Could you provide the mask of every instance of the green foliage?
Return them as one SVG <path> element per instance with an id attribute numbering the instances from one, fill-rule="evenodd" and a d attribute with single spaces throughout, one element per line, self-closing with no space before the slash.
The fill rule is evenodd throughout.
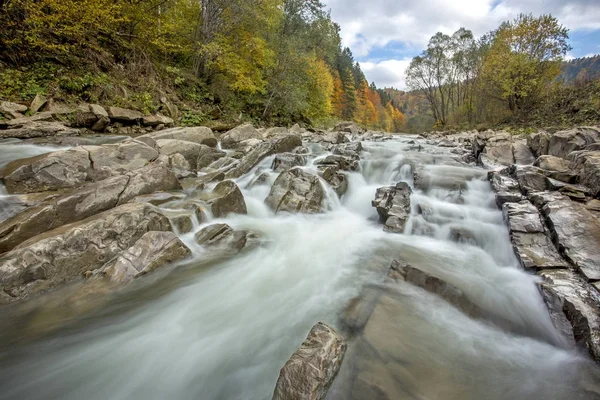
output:
<path id="1" fill-rule="evenodd" d="M 206 115 L 198 111 L 186 110 L 183 114 L 179 122 L 183 126 L 198 126 L 205 123 L 210 119 Z"/>

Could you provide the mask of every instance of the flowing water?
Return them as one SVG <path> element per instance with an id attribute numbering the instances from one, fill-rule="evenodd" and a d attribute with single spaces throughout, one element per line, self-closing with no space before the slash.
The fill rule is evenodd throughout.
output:
<path id="1" fill-rule="evenodd" d="M 194 232 L 180 236 L 193 251 L 194 259 L 163 274 L 153 274 L 86 315 L 70 317 L 67 325 L 51 334 L 33 339 L 24 339 L 40 319 L 3 323 L 2 330 L 19 332 L 0 344 L 0 399 L 270 399 L 280 368 L 305 338 L 312 325 L 321 320 L 341 329 L 340 318 L 350 300 L 375 289 L 381 297 L 363 333 L 351 340 L 345 361 L 329 398 L 452 399 L 589 399 L 590 371 L 595 372 L 586 357 L 568 349 L 553 328 L 532 276 L 520 270 L 511 249 L 508 233 L 483 170 L 459 163 L 453 154 L 412 137 L 399 137 L 387 142 L 363 142 L 360 172 L 348 173 L 349 191 L 340 199 L 329 189 L 326 198 L 327 212 L 317 215 L 274 215 L 263 203 L 277 174 L 270 170 L 272 156 L 237 181 L 246 199 L 248 215 L 232 215 L 222 220 L 236 229 L 249 229 L 261 235 L 261 245 L 227 260 L 203 262 L 205 252 L 193 242 Z M 409 284 L 382 284 L 391 261 L 397 257 L 454 285 L 503 324 L 469 318 L 443 300 Z M 417 173 L 418 186 L 412 196 L 412 214 L 404 234 L 384 233 L 371 202 L 378 187 L 404 181 L 414 187 L 413 172 Z M 310 145 L 311 156 L 306 168 L 315 171 L 314 161 L 328 154 L 320 145 Z M 255 183 L 256 176 L 265 172 L 269 175 L 264 183 Z M 205 226 L 196 222 L 195 232 Z"/>

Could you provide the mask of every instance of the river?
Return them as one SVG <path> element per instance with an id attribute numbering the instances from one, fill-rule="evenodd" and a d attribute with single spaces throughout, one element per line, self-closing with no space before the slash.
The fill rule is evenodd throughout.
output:
<path id="1" fill-rule="evenodd" d="M 585 399 L 595 371 L 586 357 L 568 348 L 553 328 L 532 275 L 520 270 L 484 170 L 459 162 L 456 155 L 410 135 L 383 142 L 363 142 L 360 172 L 348 173 L 349 189 L 341 199 L 328 190 L 325 213 L 316 215 L 274 215 L 263 202 L 277 174 L 270 171 L 271 157 L 237 181 L 245 197 L 249 215 L 237 215 L 196 225 L 194 231 L 180 237 L 193 250 L 193 259 L 166 274 L 148 278 L 110 300 L 102 309 L 72 317 L 63 328 L 34 339 L 26 338 L 28 329 L 35 329 L 36 319 L 13 321 L 4 316 L 2 330 L 19 332 L 0 344 L 0 399 L 122 400 L 129 399 L 270 399 L 279 370 L 318 320 L 338 328 L 347 302 L 369 290 L 381 290 L 390 299 L 374 314 L 364 334 L 352 339 L 341 371 L 329 395 L 330 399 L 361 398 L 354 386 L 359 379 L 377 388 L 363 398 L 452 399 Z M 475 304 L 508 323 L 508 330 L 488 321 L 469 318 L 438 297 L 408 284 L 382 284 L 392 259 L 399 258 L 460 288 Z M 193 240 L 193 233 L 213 222 L 225 222 L 235 229 L 248 229 L 261 235 L 261 246 L 224 261 L 203 263 L 204 252 Z M 378 187 L 404 181 L 414 187 L 413 174 L 417 171 L 419 186 L 412 195 L 412 214 L 404 234 L 384 233 L 371 203 Z M 314 162 L 328 154 L 319 144 L 311 145 L 307 169 L 315 170 Z M 50 150 L 37 146 L 21 146 L 22 153 L 4 157 L 19 158 Z M 368 341 L 380 354 L 374 358 L 361 348 Z M 265 184 L 252 184 L 261 171 L 270 174 Z M 9 147 L 13 152 L 15 144 L 0 144 L 0 154 Z"/>

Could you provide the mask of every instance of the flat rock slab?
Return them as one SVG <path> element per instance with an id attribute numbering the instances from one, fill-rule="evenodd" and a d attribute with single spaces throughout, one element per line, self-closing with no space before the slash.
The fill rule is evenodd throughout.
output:
<path id="1" fill-rule="evenodd" d="M 320 400 L 325 399 L 327 392 L 340 368 L 347 346 L 343 338 L 332 327 L 320 322 L 313 326 L 306 339 L 286 363 L 281 370 L 278 378 L 272 400 Z"/>
<path id="2" fill-rule="evenodd" d="M 600 361 L 600 296 L 594 288 L 571 270 L 545 270 L 538 273 L 545 281 L 542 285 L 542 291 L 545 300 L 549 307 L 553 321 L 562 321 L 565 316 L 571 325 L 574 341 L 579 345 L 587 349 L 596 361 Z M 558 329 L 565 332 L 565 327 L 561 329 L 559 324 Z"/>
<path id="3" fill-rule="evenodd" d="M 173 232 L 152 231 L 146 233 L 129 248 L 125 250 L 115 259 L 102 268 L 102 272 L 106 278 L 113 282 L 124 284 L 140 276 L 148 273 L 156 269 L 177 261 L 184 259 L 192 253 L 185 245 Z"/>
<path id="4" fill-rule="evenodd" d="M 556 243 L 568 259 L 587 280 L 594 281 L 600 280 L 600 220 L 597 215 L 587 209 L 584 204 L 572 201 L 563 195 L 555 193 L 551 197 L 547 197 L 546 201 L 541 210 Z"/>
<path id="5" fill-rule="evenodd" d="M 130 203 L 96 215 L 75 223 L 63 226 L 34 237 L 23 243 L 11 251 L 0 256 L 0 280 L 3 290 L 0 294 L 0 303 L 10 303 L 50 289 L 81 276 L 85 272 L 97 269 L 124 250 L 130 247 L 148 231 L 170 231 L 171 227 L 167 218 L 153 205 L 142 203 Z"/>

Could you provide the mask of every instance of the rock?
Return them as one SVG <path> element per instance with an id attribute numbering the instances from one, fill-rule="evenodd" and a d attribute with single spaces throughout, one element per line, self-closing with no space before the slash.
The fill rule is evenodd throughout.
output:
<path id="1" fill-rule="evenodd" d="M 167 113 L 170 117 L 175 119 L 179 117 L 179 111 L 176 105 L 168 101 L 166 97 L 161 97 L 160 99 L 161 105 L 162 103 L 161 109 Z"/>
<path id="2" fill-rule="evenodd" d="M 511 136 L 509 133 L 503 132 L 498 132 L 489 137 L 485 143 L 485 146 L 481 152 L 479 159 L 482 164 L 487 167 L 493 166 L 495 164 L 507 166 L 514 164 L 514 159 L 512 147 Z"/>
<path id="3" fill-rule="evenodd" d="M 220 137 L 221 146 L 226 149 L 230 149 L 235 147 L 241 142 L 250 139 L 262 139 L 262 134 L 255 129 L 251 124 L 243 124 L 227 132 Z"/>
<path id="4" fill-rule="evenodd" d="M 600 212 L 600 200 L 596 199 L 591 199 L 593 200 L 588 201 L 586 205 L 586 208 L 591 211 Z"/>
<path id="5" fill-rule="evenodd" d="M 569 154 L 569 158 L 572 161 L 570 167 L 579 177 L 578 181 L 589 188 L 593 197 L 600 197 L 600 151 L 585 151 L 581 152 L 577 152 Z"/>
<path id="6" fill-rule="evenodd" d="M 600 280 L 600 220 L 595 214 L 585 208 L 585 205 L 571 201 L 563 195 L 554 192 L 550 195 L 542 196 L 532 200 L 541 211 L 550 230 L 554 241 L 567 258 L 587 280 L 593 281 Z"/>
<path id="7" fill-rule="evenodd" d="M 360 130 L 357 124 L 353 122 L 342 122 L 335 126 L 333 130 L 336 131 L 347 133 L 349 133 L 353 135 L 358 135 L 360 131 Z"/>
<path id="8" fill-rule="evenodd" d="M 227 154 L 226 152 L 210 147 L 204 147 L 200 152 L 198 156 L 196 164 L 198 169 L 206 167 L 210 165 L 216 161 L 226 156 Z"/>
<path id="9" fill-rule="evenodd" d="M 188 141 L 171 139 L 158 139 L 156 142 L 159 148 L 160 154 L 170 156 L 176 154 L 181 154 L 186 159 L 189 164 L 191 169 L 196 170 L 198 167 L 198 161 L 203 155 L 210 154 L 216 151 L 220 153 L 220 151 L 204 145 Z M 205 163 L 204 159 L 200 162 Z"/>
<path id="10" fill-rule="evenodd" d="M 141 238 L 136 241 L 134 245 L 120 253 L 117 257 L 102 268 L 102 273 L 109 281 L 124 284 L 140 276 L 174 262 L 187 258 L 192 253 L 179 238 L 172 232 L 151 231 L 144 234 Z"/>
<path id="11" fill-rule="evenodd" d="M 518 182 L 510 176 L 508 171 L 508 169 L 497 171 L 488 171 L 488 179 L 491 183 L 493 189 L 496 194 L 496 203 L 498 207 L 502 207 L 503 204 L 509 202 L 519 202 L 522 198 Z"/>
<path id="12" fill-rule="evenodd" d="M 504 218 L 509 228 L 513 249 L 521 265 L 525 269 L 564 268 L 568 266 L 559 254 L 551 240 L 547 236 L 537 208 L 527 200 L 517 203 L 505 203 L 502 208 Z"/>
<path id="13" fill-rule="evenodd" d="M 170 218 L 172 225 L 180 234 L 183 234 L 191 232 L 193 228 L 193 223 L 190 215 L 181 215 Z"/>
<path id="14" fill-rule="evenodd" d="M 155 115 L 145 116 L 143 116 L 142 120 L 142 124 L 143 126 L 147 126 L 154 127 L 159 125 L 172 126 L 174 123 L 173 119 L 169 117 L 167 117 L 159 113 Z"/>
<path id="15" fill-rule="evenodd" d="M 99 119 L 103 117 L 109 117 L 109 116 L 106 110 L 101 105 L 95 104 L 90 104 L 89 107 L 89 111 L 93 113 Z"/>
<path id="16" fill-rule="evenodd" d="M 23 139 L 54 136 L 73 136 L 79 134 L 79 130 L 67 127 L 61 123 L 57 122 L 34 121 L 24 124 L 17 128 L 13 128 L 0 131 L 0 138 L 16 138 Z"/>
<path id="17" fill-rule="evenodd" d="M 339 171 L 339 167 L 336 165 L 319 165 L 318 167 L 321 175 L 326 182 L 331 186 L 339 197 L 344 195 L 348 188 L 348 182 L 347 178 L 345 174 Z"/>
<path id="18" fill-rule="evenodd" d="M 513 154 L 515 161 L 516 165 L 529 165 L 534 164 L 535 158 L 525 140 L 521 140 L 513 142 L 512 147 Z"/>
<path id="19" fill-rule="evenodd" d="M 568 154 L 574 151 L 583 150 L 587 146 L 591 144 L 600 142 L 600 132 L 598 128 L 588 127 L 580 127 L 557 132 L 550 136 L 549 141 L 548 154 L 551 155 L 563 158 L 567 158 Z"/>
<path id="20" fill-rule="evenodd" d="M 246 214 L 247 212 L 246 204 L 242 193 L 237 185 L 232 181 L 229 180 L 218 183 L 210 194 L 206 194 L 200 198 L 210 205 L 212 215 L 217 218 L 224 217 L 230 213 Z"/>
<path id="21" fill-rule="evenodd" d="M 74 222 L 79 221 L 127 202 L 137 196 L 163 190 L 175 190 L 181 188 L 174 174 L 169 169 L 158 166 L 148 166 L 125 175 L 113 177 L 100 182 L 90 184 L 69 194 L 52 198 L 30 207 L 23 211 L 0 223 L 0 254 L 8 251 L 30 238 L 47 231 Z"/>
<path id="22" fill-rule="evenodd" d="M 302 146 L 302 141 L 299 135 L 288 134 L 276 137 L 260 144 L 253 149 L 239 161 L 239 164 L 227 172 L 227 178 L 237 178 L 248 172 L 257 165 L 261 161 L 268 156 L 279 153 L 291 152 L 297 147 Z"/>
<path id="23" fill-rule="evenodd" d="M 295 400 L 299 399 L 312 400 L 321 400 L 325 399 L 327 392 L 340 368 L 347 346 L 343 338 L 331 327 L 319 321 L 311 330 L 306 339 L 281 369 L 274 392 L 273 400 Z"/>
<path id="24" fill-rule="evenodd" d="M 363 149 L 361 142 L 352 142 L 348 143 L 344 143 L 336 145 L 332 150 L 333 154 L 345 156 L 350 157 L 357 159 L 359 158 L 359 154 Z"/>
<path id="25" fill-rule="evenodd" d="M 262 134 L 263 138 L 268 139 L 270 139 L 277 136 L 288 134 L 290 132 L 286 129 L 288 128 L 280 127 L 273 127 L 265 130 Z"/>
<path id="26" fill-rule="evenodd" d="M 538 157 L 548 154 L 549 140 L 550 135 L 544 131 L 539 131 L 532 134 L 527 137 L 527 143 L 528 147 L 532 150 L 533 154 Z"/>
<path id="27" fill-rule="evenodd" d="M 99 268 L 122 251 L 130 247 L 148 231 L 167 231 L 171 229 L 168 219 L 154 205 L 132 202 L 104 212 L 75 223 L 63 226 L 34 237 L 23 243 L 11 251 L 0 256 L 0 283 L 8 296 L 0 297 L 0 302 L 4 303 L 23 299 L 52 288 L 81 276 L 84 272 Z"/>
<path id="28" fill-rule="evenodd" d="M 47 101 L 47 97 L 40 95 L 38 92 L 34 98 L 31 103 L 29 107 L 29 110 L 31 114 L 35 114 L 36 113 L 45 105 Z"/>
<path id="29" fill-rule="evenodd" d="M 318 165 L 333 165 L 338 167 L 339 169 L 349 171 L 357 171 L 359 167 L 358 161 L 353 158 L 340 155 L 330 155 L 321 160 L 315 163 Z"/>
<path id="30" fill-rule="evenodd" d="M 278 154 L 274 159 L 271 168 L 276 172 L 280 172 L 285 171 L 297 166 L 302 166 L 306 164 L 306 159 L 301 155 L 293 153 L 284 153 L 282 154 Z"/>
<path id="31" fill-rule="evenodd" d="M 410 186 L 404 182 L 400 182 L 393 186 L 388 186 L 377 189 L 375 199 L 371 205 L 376 208 L 381 221 L 384 225 L 384 230 L 390 232 L 403 233 L 406 222 L 410 215 L 410 196 L 412 193 Z"/>
<path id="32" fill-rule="evenodd" d="M 568 184 L 564 182 L 550 178 L 547 178 L 549 190 L 556 190 L 572 199 L 585 202 L 587 198 L 591 193 L 589 189 L 582 185 L 576 185 Z"/>
<path id="33" fill-rule="evenodd" d="M 534 165 L 544 170 L 544 174 L 550 178 L 570 183 L 576 183 L 578 178 L 577 175 L 570 170 L 569 161 L 564 159 L 549 155 L 541 155 L 534 163 Z"/>
<path id="34" fill-rule="evenodd" d="M 34 115 L 25 117 L 21 117 L 6 121 L 0 121 L 0 128 L 19 128 L 23 126 L 32 122 L 47 121 L 51 121 L 55 118 L 51 112 L 42 112 Z"/>
<path id="35" fill-rule="evenodd" d="M 90 129 L 95 132 L 101 132 L 105 130 L 108 126 L 110 123 L 110 118 L 106 116 L 101 116 L 103 117 L 99 117 L 97 121 L 92 125 Z"/>
<path id="36" fill-rule="evenodd" d="M 185 195 L 181 193 L 159 192 L 141 195 L 134 197 L 131 201 L 135 202 L 144 203 L 149 203 L 157 206 L 174 201 L 182 199 Z M 162 190 L 168 190 L 167 188 Z"/>
<path id="37" fill-rule="evenodd" d="M 88 173 L 87 179 L 94 181 L 102 180 L 108 177 L 121 174 L 141 168 L 147 165 L 158 158 L 159 153 L 155 148 L 136 140 L 129 140 L 113 144 L 109 144 L 98 146 L 82 146 L 81 148 L 88 152 L 91 163 L 91 169 Z"/>
<path id="38" fill-rule="evenodd" d="M 126 109 L 118 107 L 109 107 L 108 114 L 111 120 L 124 123 L 130 123 L 139 121 L 143 118 L 143 114 L 141 112 L 134 110 Z"/>
<path id="39" fill-rule="evenodd" d="M 321 141 L 333 144 L 339 144 L 349 142 L 349 140 L 343 132 L 330 132 L 325 135 L 325 136 L 321 138 Z"/>
<path id="40" fill-rule="evenodd" d="M 206 127 L 178 127 L 164 130 L 143 135 L 136 139 L 140 140 L 145 137 L 149 137 L 155 140 L 166 139 L 181 140 L 205 145 L 211 147 L 217 147 L 218 142 L 211 129 Z"/>
<path id="41" fill-rule="evenodd" d="M 570 270 L 544 270 L 538 273 L 545 281 L 541 286 L 544 299 L 549 306 L 552 318 L 559 331 L 569 335 L 569 329 L 564 327 L 564 323 L 556 325 L 556 321 L 564 321 L 565 317 L 571 326 L 574 340 L 579 346 L 586 348 L 596 361 L 600 361 L 600 297 L 597 291 Z"/>
<path id="42" fill-rule="evenodd" d="M 81 127 L 90 128 L 97 122 L 98 118 L 95 114 L 89 111 L 84 112 L 82 111 L 77 111 L 73 117 L 72 126 L 77 127 Z"/>
<path id="43" fill-rule="evenodd" d="M 265 202 L 270 208 L 276 212 L 307 213 L 318 213 L 322 211 L 322 204 L 325 194 L 324 190 L 318 177 L 296 167 L 281 173 L 275 181 Z"/>
<path id="44" fill-rule="evenodd" d="M 19 104 L 6 101 L 0 101 L 0 113 L 10 118 L 23 118 L 23 113 L 27 111 L 27 106 Z"/>
<path id="45" fill-rule="evenodd" d="M 236 231 L 226 224 L 213 224 L 204 228 L 195 234 L 195 242 L 210 249 L 213 256 L 217 253 L 221 256 L 231 255 L 237 253 L 246 248 L 248 248 L 257 243 L 258 236 L 255 234 L 246 230 Z"/>
<path id="46" fill-rule="evenodd" d="M 521 166 L 514 169 L 513 175 L 516 179 L 519 184 L 521 192 L 524 194 L 526 194 L 532 191 L 543 191 L 548 189 L 549 185 L 548 181 L 543 171 L 539 168 L 532 166 Z"/>

